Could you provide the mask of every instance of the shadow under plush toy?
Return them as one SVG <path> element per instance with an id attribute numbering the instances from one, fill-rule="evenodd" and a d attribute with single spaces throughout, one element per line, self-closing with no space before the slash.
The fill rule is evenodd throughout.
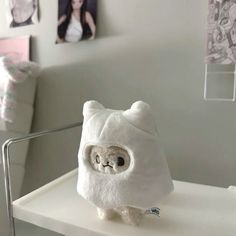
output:
<path id="1" fill-rule="evenodd" d="M 130 109 L 125 111 L 106 109 L 99 103 L 95 101 L 89 101 L 84 104 L 83 112 L 84 121 L 80 147 L 78 156 L 79 162 L 79 172 L 77 190 L 80 195 L 97 207 L 99 219 L 112 219 L 116 214 L 120 215 L 125 223 L 134 225 L 138 225 L 147 210 L 159 203 L 161 199 L 173 190 L 173 185 L 167 163 L 161 149 L 154 118 L 152 115 L 150 106 L 142 101 L 135 102 Z"/>

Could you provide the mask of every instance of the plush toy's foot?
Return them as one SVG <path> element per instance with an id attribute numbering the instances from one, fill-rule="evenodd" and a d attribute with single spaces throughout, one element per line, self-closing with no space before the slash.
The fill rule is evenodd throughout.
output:
<path id="1" fill-rule="evenodd" d="M 139 225 L 142 219 L 144 214 L 143 213 L 140 209 L 129 207 L 122 207 L 118 209 L 119 213 L 121 216 L 123 220 L 126 224 L 137 226 Z"/>
<path id="2" fill-rule="evenodd" d="M 113 209 L 105 209 L 97 208 L 98 217 L 102 220 L 109 220 L 115 217 L 116 213 Z"/>

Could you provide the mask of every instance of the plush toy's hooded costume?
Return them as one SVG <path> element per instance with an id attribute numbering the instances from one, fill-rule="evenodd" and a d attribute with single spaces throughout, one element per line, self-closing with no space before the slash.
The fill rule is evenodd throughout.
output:
<path id="1" fill-rule="evenodd" d="M 79 172 L 77 190 L 79 194 L 97 207 L 105 209 L 114 208 L 122 206 L 129 206 L 142 209 L 146 209 L 157 205 L 162 198 L 173 190 L 173 185 L 165 158 L 162 153 L 154 119 L 149 105 L 140 101 L 133 104 L 131 108 L 125 111 L 106 109 L 96 101 L 90 101 L 85 103 L 83 109 L 84 121 L 81 142 L 78 156 L 79 162 Z M 112 175 L 98 172 L 92 168 L 88 160 L 89 150 L 94 145 L 106 147 L 115 146 L 123 148 L 130 154 L 130 165 L 128 169 L 121 173 Z"/>

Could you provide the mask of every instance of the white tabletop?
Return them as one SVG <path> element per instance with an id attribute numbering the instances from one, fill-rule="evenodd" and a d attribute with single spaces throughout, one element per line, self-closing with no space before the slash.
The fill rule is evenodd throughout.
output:
<path id="1" fill-rule="evenodd" d="M 77 174 L 77 170 L 75 170 L 17 200 L 13 202 L 14 217 L 47 229 L 69 236 L 81 235 L 86 236 L 102 235 L 123 236 L 125 235 L 134 236 L 209 236 L 232 236 L 236 235 L 236 193 L 227 189 L 203 185 L 174 181 L 175 191 L 171 194 L 158 206 L 161 210 L 161 217 L 151 216 L 145 216 L 141 225 L 137 227 L 126 225 L 120 220 L 112 221 L 101 221 L 97 218 L 96 209 L 79 196 L 76 191 Z"/>

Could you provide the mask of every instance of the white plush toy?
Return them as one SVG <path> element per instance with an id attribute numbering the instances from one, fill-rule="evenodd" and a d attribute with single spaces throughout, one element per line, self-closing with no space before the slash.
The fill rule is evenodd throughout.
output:
<path id="1" fill-rule="evenodd" d="M 95 101 L 90 101 L 85 103 L 83 109 L 84 121 L 81 142 L 78 156 L 79 162 L 79 170 L 77 190 L 80 195 L 98 208 L 98 216 L 102 219 L 111 219 L 117 214 L 121 216 L 126 223 L 134 225 L 139 224 L 146 210 L 158 204 L 160 200 L 173 190 L 173 185 L 167 163 L 161 149 L 154 118 L 149 105 L 141 101 L 136 102 L 126 111 L 106 109 L 99 103 Z"/>

